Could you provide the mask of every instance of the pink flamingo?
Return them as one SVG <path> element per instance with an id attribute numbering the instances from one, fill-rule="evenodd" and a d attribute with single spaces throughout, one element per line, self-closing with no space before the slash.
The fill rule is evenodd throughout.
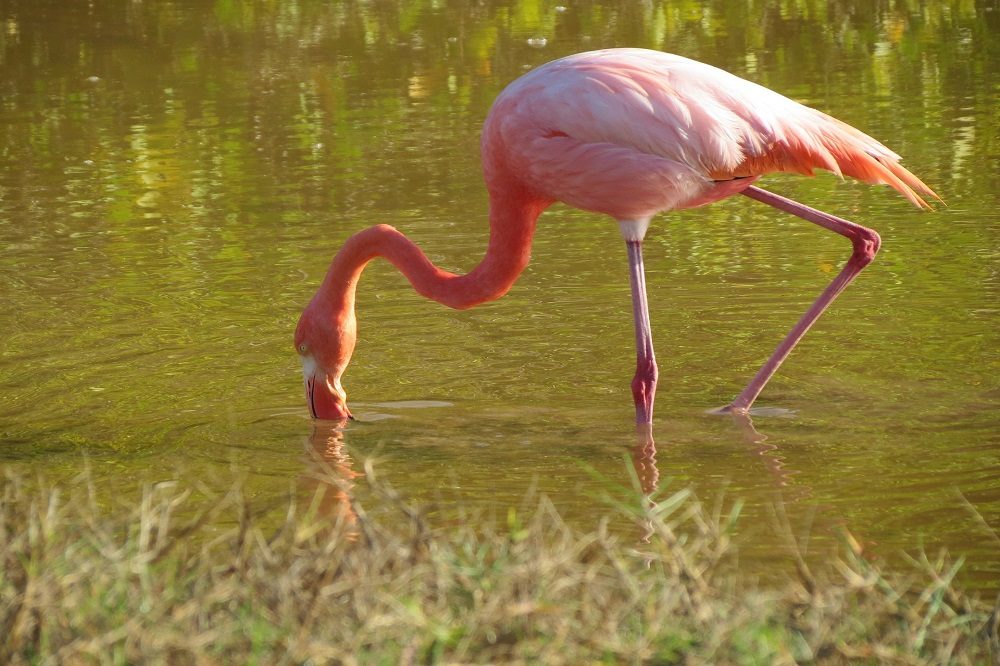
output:
<path id="1" fill-rule="evenodd" d="M 899 156 L 859 130 L 765 88 L 708 65 L 674 55 L 639 49 L 613 49 L 572 55 L 541 66 L 510 84 L 495 101 L 481 135 L 481 158 L 490 200 L 490 235 L 485 257 L 469 274 L 457 275 L 435 267 L 419 248 L 393 227 L 381 223 L 355 234 L 341 248 L 297 326 L 294 343 L 303 363 L 308 404 L 314 418 L 343 420 L 351 417 L 341 379 L 356 343 L 355 288 L 365 265 L 377 256 L 390 260 L 406 277 L 419 294 L 458 310 L 503 297 L 527 265 L 537 218 L 554 201 L 615 217 L 627 247 L 637 352 L 637 368 L 632 384 L 637 424 L 650 424 L 658 372 L 653 350 L 642 256 L 642 241 L 654 213 L 703 205 L 739 193 L 807 220 L 850 239 L 853 249 L 850 259 L 726 411 L 746 413 L 771 376 L 822 312 L 874 257 L 881 243 L 877 232 L 751 185 L 764 173 L 784 171 L 811 175 L 815 167 L 894 188 L 918 207 L 930 208 L 920 195 L 938 195 L 898 163 Z"/>

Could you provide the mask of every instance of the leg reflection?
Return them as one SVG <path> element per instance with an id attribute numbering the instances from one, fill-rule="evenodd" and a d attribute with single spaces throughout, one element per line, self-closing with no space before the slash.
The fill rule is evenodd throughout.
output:
<path id="1" fill-rule="evenodd" d="M 775 501 L 783 503 L 791 501 L 796 502 L 809 496 L 811 492 L 809 488 L 793 485 L 796 472 L 785 467 L 785 460 L 777 445 L 769 442 L 767 437 L 756 429 L 749 413 L 741 411 L 728 412 L 742 439 L 748 446 L 748 452 L 754 459 L 759 459 L 771 478 L 773 488 L 777 495 Z M 632 462 L 643 496 L 643 501 L 652 507 L 655 502 L 654 498 L 660 479 L 660 474 L 657 462 L 657 449 L 652 433 L 652 425 L 648 424 L 637 424 L 635 442 L 630 451 Z M 653 532 L 652 525 L 648 522 L 641 525 L 640 541 L 648 544 Z"/>
<path id="2" fill-rule="evenodd" d="M 751 455 L 759 457 L 765 468 L 772 477 L 776 488 L 781 489 L 789 488 L 795 474 L 793 470 L 786 469 L 784 458 L 781 454 L 777 445 L 769 442 L 767 436 L 757 431 L 749 413 L 735 410 L 729 414 L 744 440 L 749 446 Z M 799 487 L 797 494 L 789 499 L 796 501 L 811 494 L 808 488 Z"/>
<path id="3" fill-rule="evenodd" d="M 650 506 L 656 502 L 651 497 L 657 489 L 660 476 L 656 460 L 656 446 L 652 436 L 652 426 L 648 423 L 639 423 L 636 427 L 636 441 L 630 452 L 633 464 L 643 497 L 643 501 Z M 650 543 L 654 530 L 652 523 L 645 519 L 639 526 L 640 532 L 639 539 L 641 543 Z"/>
<path id="4" fill-rule="evenodd" d="M 637 435 L 635 444 L 630 451 L 634 468 L 638 477 L 641 489 L 644 495 L 648 496 L 655 492 L 659 479 L 659 472 L 656 462 L 656 446 L 652 436 L 651 424 L 637 424 L 636 429 Z"/>
<path id="5" fill-rule="evenodd" d="M 779 489 L 790 487 L 795 472 L 785 468 L 785 461 L 777 445 L 769 442 L 767 437 L 756 429 L 749 414 L 745 412 L 734 411 L 729 414 L 743 439 L 749 446 L 750 454 L 760 459 L 774 481 L 774 486 Z M 636 441 L 630 452 L 633 465 L 643 493 L 647 497 L 656 491 L 660 476 L 656 461 L 657 449 L 653 437 L 651 424 L 637 424 L 636 429 Z M 809 490 L 804 488 L 801 493 L 808 496 Z"/>

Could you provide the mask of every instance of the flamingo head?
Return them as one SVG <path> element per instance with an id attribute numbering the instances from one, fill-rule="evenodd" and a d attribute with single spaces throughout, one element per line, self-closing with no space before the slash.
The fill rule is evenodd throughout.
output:
<path id="1" fill-rule="evenodd" d="M 305 310 L 299 320 L 295 335 L 295 347 L 302 363 L 307 404 L 314 419 L 344 421 L 353 417 L 346 403 L 346 394 L 340 380 L 353 352 L 356 339 L 356 323 L 352 314 L 339 317 L 321 316 L 315 300 Z"/>

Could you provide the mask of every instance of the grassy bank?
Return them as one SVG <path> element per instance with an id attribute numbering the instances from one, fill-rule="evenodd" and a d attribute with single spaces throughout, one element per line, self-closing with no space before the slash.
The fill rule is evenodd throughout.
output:
<path id="1" fill-rule="evenodd" d="M 420 511 L 377 482 L 370 466 L 364 478 L 381 505 L 377 520 L 349 498 L 333 474 L 330 492 L 318 492 L 311 503 L 291 499 L 281 515 L 252 505 L 238 489 L 211 502 L 194 501 L 191 489 L 172 483 L 146 489 L 140 503 L 126 511 L 102 511 L 84 482 L 71 497 L 7 476 L 0 494 L 0 663 L 445 663 L 449 662 L 612 663 L 744 663 L 841 662 L 990 664 L 998 660 L 998 609 L 968 597 L 951 585 L 955 564 L 919 561 L 907 575 L 883 573 L 845 545 L 843 558 L 822 572 L 800 567 L 799 579 L 767 590 L 742 583 L 735 572 L 729 535 L 737 510 L 709 512 L 682 492 L 649 507 L 637 497 L 614 520 L 635 520 L 651 535 L 647 544 L 610 535 L 602 523 L 589 532 L 570 530 L 543 498 L 527 517 L 512 512 L 505 525 L 430 529 Z"/>

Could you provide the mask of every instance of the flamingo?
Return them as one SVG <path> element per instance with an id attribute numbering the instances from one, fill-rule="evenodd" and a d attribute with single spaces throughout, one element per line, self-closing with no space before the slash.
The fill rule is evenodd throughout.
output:
<path id="1" fill-rule="evenodd" d="M 490 234 L 485 256 L 470 273 L 459 275 L 437 268 L 413 242 L 390 225 L 378 224 L 350 236 L 333 259 L 326 276 L 298 322 L 294 342 L 302 363 L 308 404 L 313 418 L 343 421 L 351 417 L 341 379 L 356 343 L 355 289 L 363 269 L 370 260 L 383 256 L 401 271 L 419 294 L 455 309 L 466 309 L 505 295 L 528 264 L 537 217 L 555 201 L 615 218 L 626 245 L 638 365 L 631 385 L 637 424 L 651 424 L 658 371 L 653 348 L 642 252 L 642 242 L 654 214 L 704 205 L 739 193 L 847 237 L 853 250 L 845 266 L 797 323 L 739 395 L 720 412 L 747 413 L 764 386 L 812 324 L 878 252 L 881 238 L 875 231 L 757 187 L 755 181 L 768 172 L 795 172 L 811 176 L 816 167 L 869 183 L 890 185 L 919 208 L 931 208 L 921 195 L 941 198 L 899 163 L 900 157 L 877 141 L 849 125 L 721 69 L 680 56 L 645 49 L 610 49 L 576 54 L 547 63 L 513 81 L 496 99 L 481 131 L 481 158 L 489 199 Z"/>

